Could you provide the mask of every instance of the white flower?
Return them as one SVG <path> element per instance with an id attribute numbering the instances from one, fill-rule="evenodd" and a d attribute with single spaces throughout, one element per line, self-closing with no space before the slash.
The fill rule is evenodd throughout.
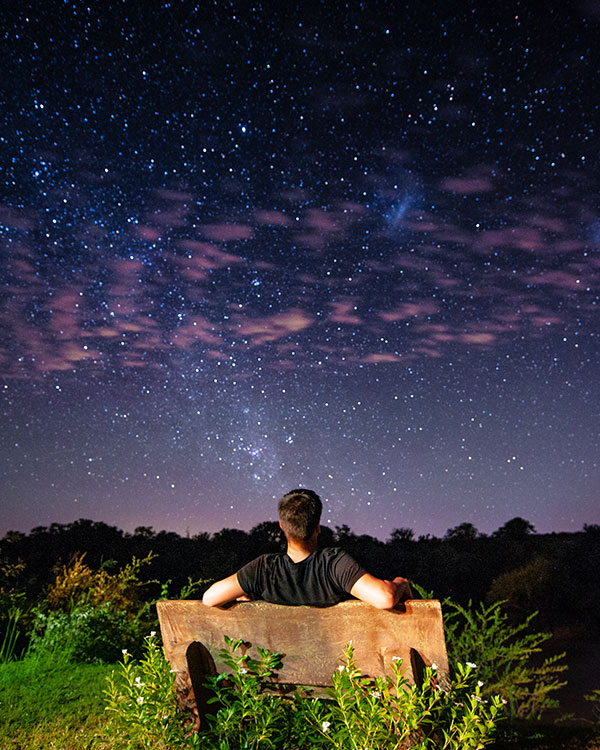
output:
<path id="1" fill-rule="evenodd" d="M 129 655 L 127 649 L 122 649 L 122 653 L 124 656 Z"/>
<path id="2" fill-rule="evenodd" d="M 472 662 L 466 662 L 466 666 L 472 669 L 476 669 L 478 665 Z"/>
<path id="3" fill-rule="evenodd" d="M 155 632 L 154 630 L 150 632 L 149 637 L 151 638 L 155 636 L 156 636 L 156 630 Z"/>
<path id="4" fill-rule="evenodd" d="M 431 664 L 431 668 L 433 671 L 437 671 L 438 668 L 437 664 L 433 663 Z"/>
<path id="5" fill-rule="evenodd" d="M 239 673 L 241 674 L 245 674 L 249 671 L 245 668 L 239 668 Z"/>
<path id="6" fill-rule="evenodd" d="M 480 680 L 477 683 L 478 687 L 482 687 L 484 684 L 484 682 Z"/>
<path id="7" fill-rule="evenodd" d="M 143 684 L 145 683 L 141 682 L 141 679 L 138 675 L 135 679 L 135 683 L 137 687 L 142 687 L 145 685 Z"/>
<path id="8" fill-rule="evenodd" d="M 144 701 L 144 697 L 140 695 L 136 699 L 137 703 L 141 705 Z"/>
<path id="9" fill-rule="evenodd" d="M 342 672 L 347 668 L 343 665 L 339 665 L 337 669 L 338 669 L 338 671 Z"/>
<path id="10" fill-rule="evenodd" d="M 402 657 L 397 656 L 393 656 L 392 659 L 392 661 L 402 661 Z"/>
<path id="11" fill-rule="evenodd" d="M 323 721 L 322 724 L 322 730 L 325 734 L 328 731 L 331 724 L 331 723 L 327 721 Z"/>
<path id="12" fill-rule="evenodd" d="M 375 698 L 381 698 L 381 696 L 380 692 L 376 691 L 371 691 L 371 696 Z"/>

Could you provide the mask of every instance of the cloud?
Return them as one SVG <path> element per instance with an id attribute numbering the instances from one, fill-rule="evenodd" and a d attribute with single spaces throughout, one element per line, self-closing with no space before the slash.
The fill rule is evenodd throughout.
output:
<path id="1" fill-rule="evenodd" d="M 333 310 L 330 317 L 332 321 L 348 324 L 361 325 L 363 322 L 359 316 L 355 314 L 356 306 L 354 299 L 348 299 L 329 303 Z"/>
<path id="2" fill-rule="evenodd" d="M 550 286 L 560 290 L 568 291 L 577 290 L 583 290 L 585 286 L 580 275 L 560 270 L 552 270 L 548 271 L 543 271 L 538 274 L 527 277 L 528 284 L 535 284 L 541 286 Z"/>
<path id="3" fill-rule="evenodd" d="M 422 300 L 417 302 L 403 303 L 390 310 L 378 313 L 379 317 L 386 322 L 396 322 L 409 319 L 415 317 L 422 317 L 434 314 L 438 312 L 438 304 L 430 300 Z"/>
<path id="4" fill-rule="evenodd" d="M 184 239 L 179 242 L 179 246 L 188 251 L 185 256 L 175 256 L 174 261 L 182 270 L 184 274 L 189 273 L 191 278 L 195 278 L 205 270 L 229 267 L 231 265 L 244 263 L 244 261 L 240 256 L 224 251 L 217 246 L 210 243 L 194 240 Z"/>
<path id="5" fill-rule="evenodd" d="M 241 240 L 248 240 L 252 238 L 253 234 L 252 228 L 248 225 L 234 224 L 208 224 L 198 227 L 203 235 L 209 239 L 222 242 Z"/>
<path id="6" fill-rule="evenodd" d="M 490 179 L 486 177 L 448 177 L 441 182 L 440 186 L 442 190 L 465 194 L 488 192 L 494 189 L 494 185 Z"/>
<path id="7" fill-rule="evenodd" d="M 209 344 L 222 344 L 223 342 L 218 330 L 215 325 L 205 318 L 199 315 L 187 317 L 184 324 L 176 328 L 171 335 L 171 340 L 174 345 L 180 348 L 189 349 L 191 345 L 197 341 Z"/>
<path id="8" fill-rule="evenodd" d="M 288 216 L 282 212 L 271 210 L 260 210 L 256 212 L 256 217 L 258 222 L 269 226 L 275 226 L 284 227 L 291 226 L 292 222 Z"/>
<path id="9" fill-rule="evenodd" d="M 302 310 L 298 308 L 291 308 L 290 310 L 269 316 L 248 318 L 241 316 L 235 316 L 235 323 L 231 328 L 244 338 L 250 338 L 255 346 L 274 341 L 300 332 L 312 325 L 314 321 Z"/>
<path id="10" fill-rule="evenodd" d="M 406 356 L 396 354 L 388 353 L 372 353 L 363 357 L 360 361 L 367 363 L 396 363 L 402 361 L 406 361 Z"/>

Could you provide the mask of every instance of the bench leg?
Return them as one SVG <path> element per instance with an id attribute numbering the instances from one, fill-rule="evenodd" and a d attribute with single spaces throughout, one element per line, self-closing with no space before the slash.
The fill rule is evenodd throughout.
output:
<path id="1" fill-rule="evenodd" d="M 191 683 L 194 695 L 201 726 L 205 723 L 205 717 L 209 714 L 214 713 L 214 709 L 209 705 L 208 700 L 215 694 L 204 684 L 206 676 L 217 675 L 217 671 L 214 662 L 207 648 L 201 642 L 195 641 L 190 643 L 186 651 L 186 656 Z"/>

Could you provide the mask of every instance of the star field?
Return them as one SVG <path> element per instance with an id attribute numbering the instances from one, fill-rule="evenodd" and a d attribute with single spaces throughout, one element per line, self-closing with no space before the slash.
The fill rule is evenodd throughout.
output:
<path id="1" fill-rule="evenodd" d="M 14 4 L 5 14 L 0 141 L 0 365 L 1 393 L 0 532 L 90 517 L 130 530 L 140 525 L 193 533 L 238 526 L 244 529 L 275 516 L 275 499 L 296 485 L 312 487 L 325 498 L 325 522 L 387 539 L 398 526 L 438 535 L 466 520 L 487 534 L 519 514 L 541 531 L 575 530 L 600 521 L 598 309 L 600 300 L 597 55 L 600 5 L 516 2 L 494 9 L 486 3 L 303 3 L 299 8 L 263 3 L 118 2 L 106 8 L 79 2 Z"/>

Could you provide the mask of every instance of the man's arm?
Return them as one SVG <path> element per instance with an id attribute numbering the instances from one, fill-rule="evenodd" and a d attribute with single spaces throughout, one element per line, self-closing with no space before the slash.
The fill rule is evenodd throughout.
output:
<path id="1" fill-rule="evenodd" d="M 204 594 L 202 600 L 203 604 L 207 606 L 219 606 L 242 597 L 246 597 L 246 594 L 241 587 L 236 573 L 211 585 Z"/>
<path id="2" fill-rule="evenodd" d="M 399 601 L 403 601 L 412 597 L 412 592 L 409 584 L 407 580 L 397 576 L 393 581 L 383 580 L 375 577 L 365 572 L 355 583 L 350 592 L 352 596 L 366 602 L 379 609 L 392 609 Z"/>

